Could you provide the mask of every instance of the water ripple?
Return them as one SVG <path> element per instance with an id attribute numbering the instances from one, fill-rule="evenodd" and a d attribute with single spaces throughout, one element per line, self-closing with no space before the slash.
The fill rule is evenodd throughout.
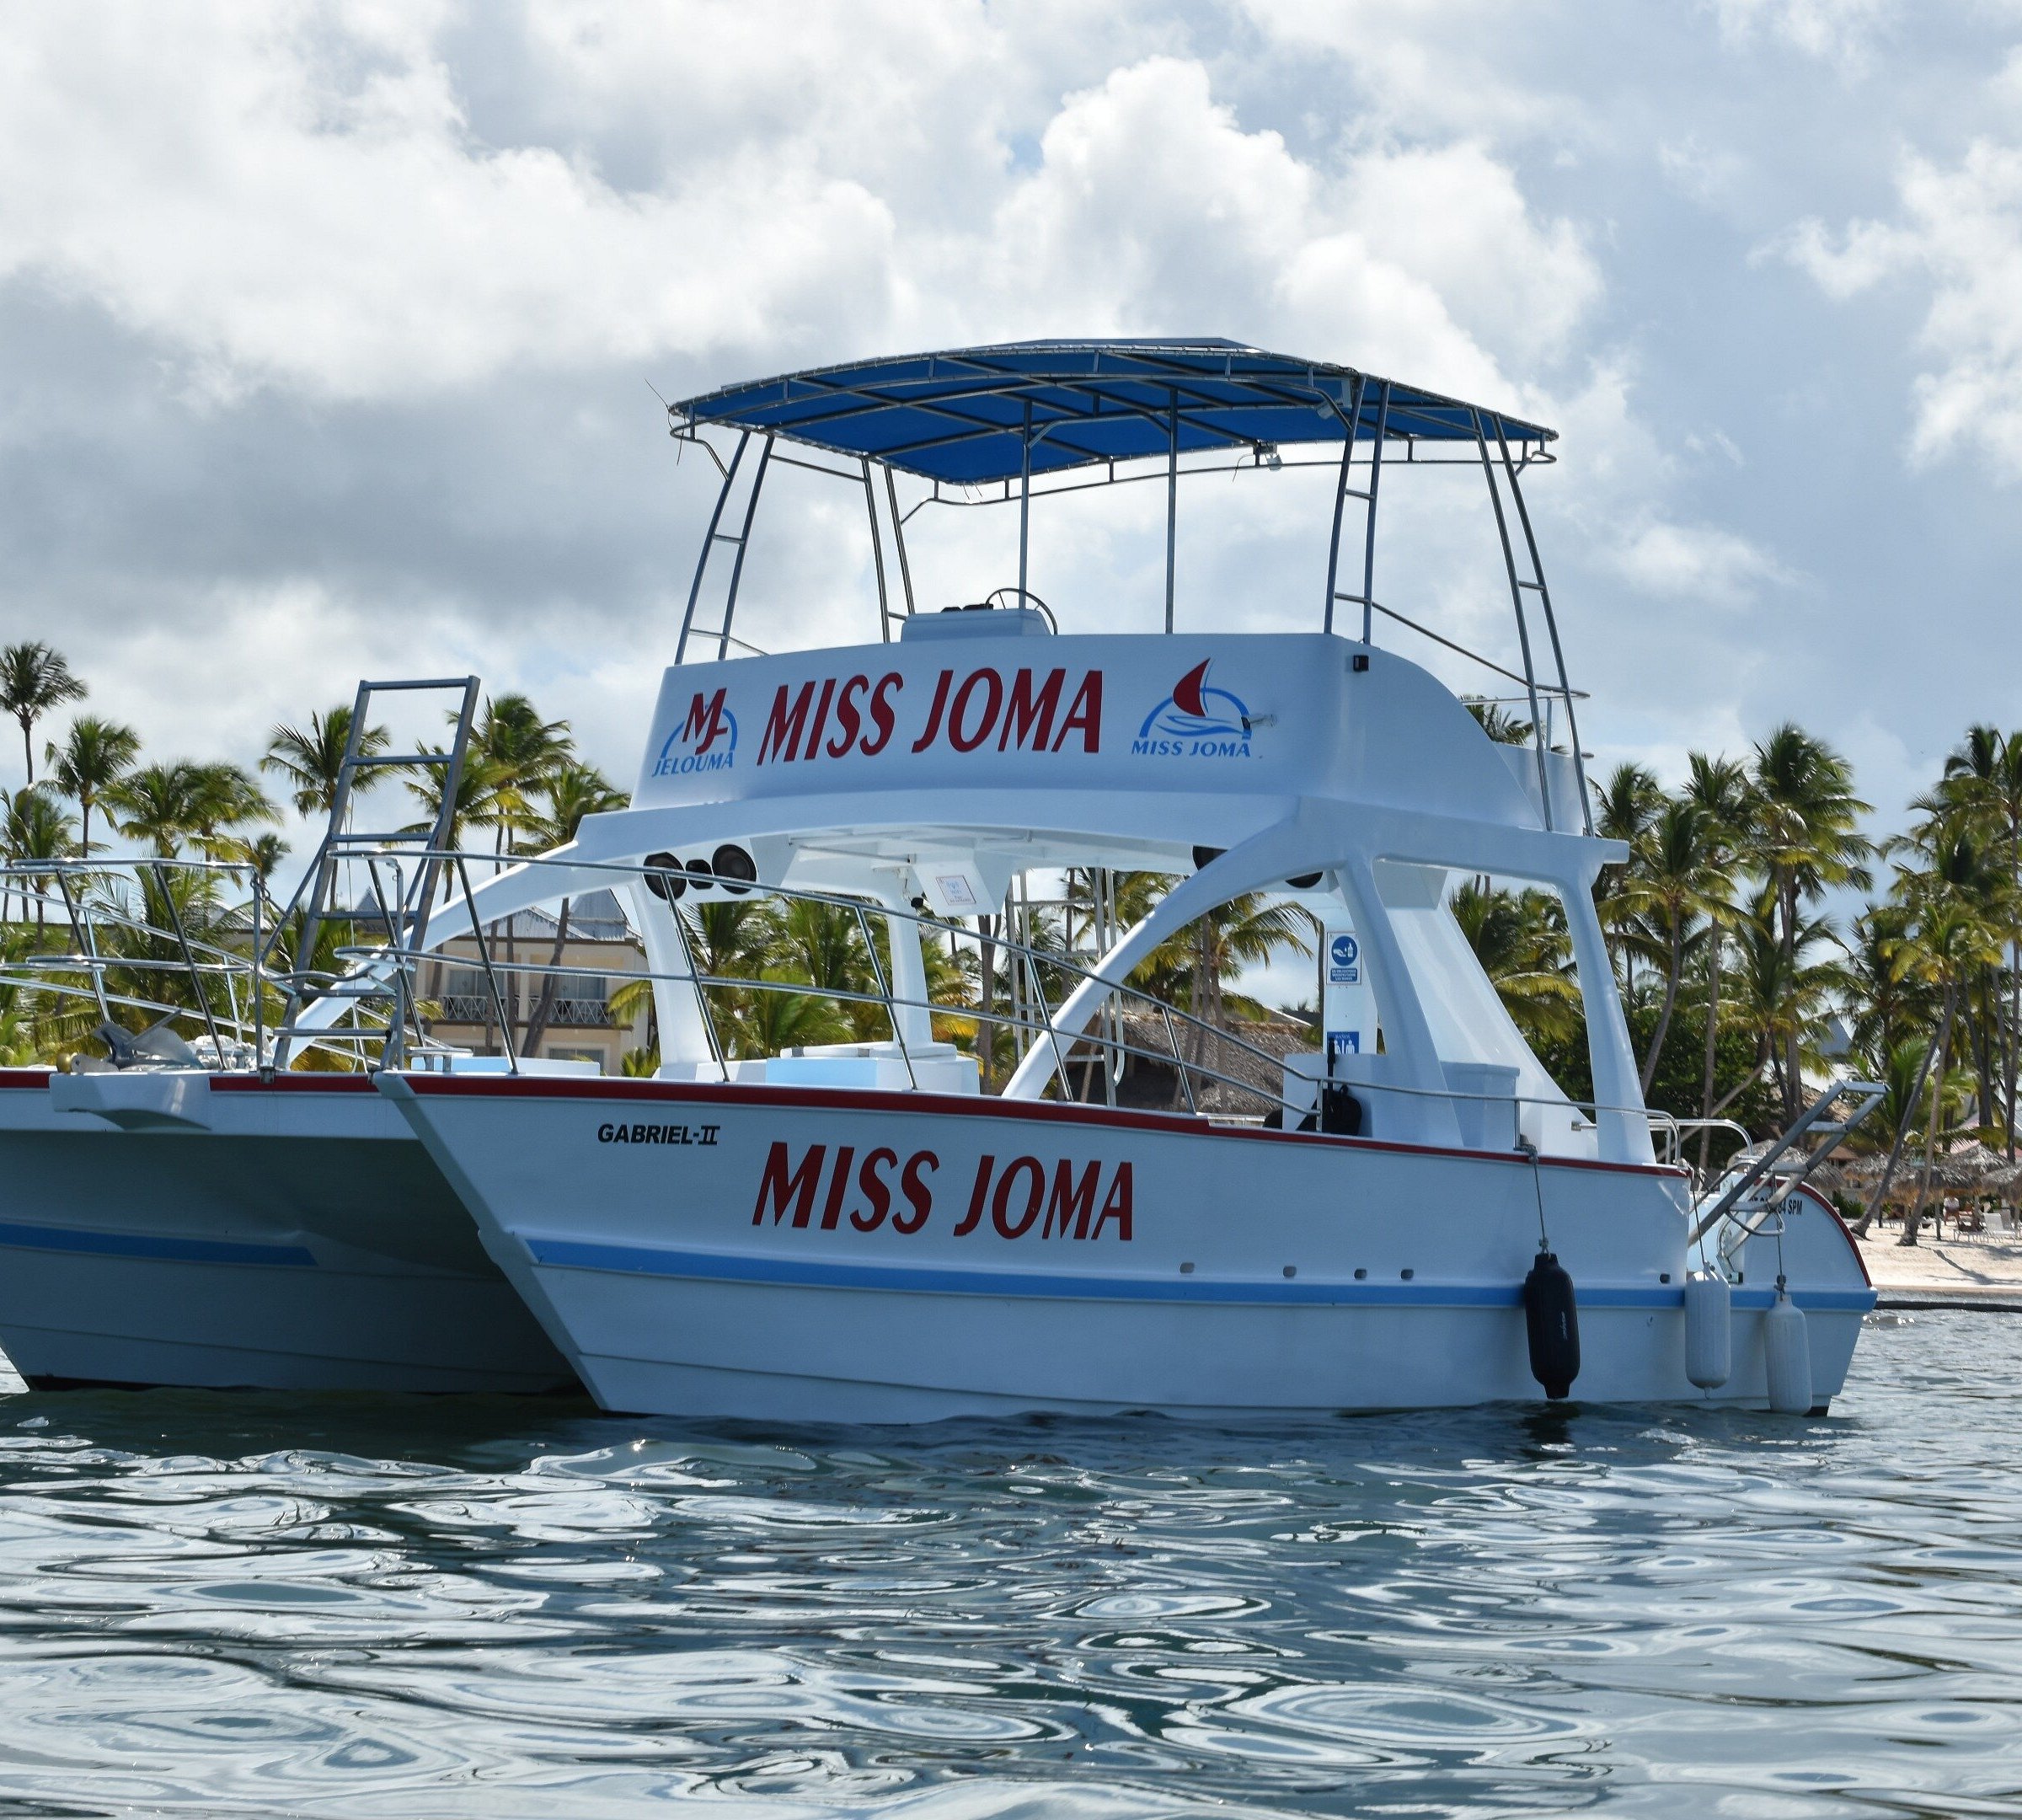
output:
<path id="1" fill-rule="evenodd" d="M 568 1403 L 110 1394 L 0 1397 L 0 1813 L 51 1815 L 298 1815 L 348 1820 L 645 1814 L 705 1800 L 746 1816 L 876 1815 L 883 1820 L 1288 1813 L 1858 1816 L 2022 1814 L 2022 1490 L 2008 1399 L 2022 1352 L 2022 1321 L 1944 1314 L 1873 1327 L 1834 1420 L 1798 1423 L 1718 1410 L 1495 1411 L 1211 1432 L 1148 1419 L 784 1432 L 609 1419 Z"/>

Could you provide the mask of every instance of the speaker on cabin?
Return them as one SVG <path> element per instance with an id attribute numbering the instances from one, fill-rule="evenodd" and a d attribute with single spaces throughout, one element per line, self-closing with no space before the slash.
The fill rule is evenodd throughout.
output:
<path id="1" fill-rule="evenodd" d="M 680 859 L 671 852 L 659 851 L 647 855 L 644 862 L 645 868 L 645 881 L 649 891 L 664 902 L 671 902 L 679 899 L 686 891 L 686 879 Z"/>
<path id="2" fill-rule="evenodd" d="M 757 870 L 754 859 L 749 852 L 737 844 L 726 843 L 717 847 L 711 859 L 711 870 L 730 895 L 744 895 L 744 886 L 757 881 Z"/>
<path id="3" fill-rule="evenodd" d="M 709 891 L 714 883 L 710 861 L 698 857 L 687 862 L 686 869 L 690 886 L 698 892 Z"/>
<path id="4" fill-rule="evenodd" d="M 1195 844 L 1192 849 L 1192 857 L 1196 871 L 1203 870 L 1215 859 L 1222 856 L 1225 849 Z"/>

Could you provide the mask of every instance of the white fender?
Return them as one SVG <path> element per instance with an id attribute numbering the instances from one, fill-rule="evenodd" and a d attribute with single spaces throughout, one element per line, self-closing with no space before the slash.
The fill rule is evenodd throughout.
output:
<path id="1" fill-rule="evenodd" d="M 1692 1384 L 1703 1389 L 1714 1389 L 1725 1384 L 1731 1373 L 1731 1292 L 1726 1279 L 1714 1271 L 1688 1275 L 1683 1289 L 1686 1326 L 1686 1373 Z"/>
<path id="2" fill-rule="evenodd" d="M 1810 1352 L 1805 1317 L 1779 1282 L 1776 1300 L 1763 1319 L 1768 1398 L 1771 1409 L 1779 1414 L 1808 1415 L 1813 1405 Z"/>

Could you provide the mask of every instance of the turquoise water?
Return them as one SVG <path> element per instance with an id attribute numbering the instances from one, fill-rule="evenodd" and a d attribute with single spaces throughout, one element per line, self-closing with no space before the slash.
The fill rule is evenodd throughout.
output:
<path id="1" fill-rule="evenodd" d="M 2022 1813 L 2022 1421 L 2014 1410 L 2022 1319 L 1942 1314 L 1870 1327 L 1848 1389 L 1829 1421 L 1650 1409 L 1353 1418 L 1232 1433 L 1143 1420 L 782 1432 L 600 1417 L 580 1404 L 110 1393 L 0 1398 L 0 1813 L 12 1815 L 633 1816 L 706 1805 L 730 1815 L 1559 1814 L 1811 1816 Z"/>

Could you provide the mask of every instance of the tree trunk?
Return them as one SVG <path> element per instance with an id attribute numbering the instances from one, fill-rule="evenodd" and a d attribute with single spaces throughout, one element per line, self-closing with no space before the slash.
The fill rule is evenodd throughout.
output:
<path id="1" fill-rule="evenodd" d="M 1641 1070 L 1640 1088 L 1645 1102 L 1674 1011 L 1678 992 L 1682 961 L 1682 946 L 1679 926 L 1674 919 L 1670 945 L 1671 957 L 1659 1020 Z"/>
<path id="2" fill-rule="evenodd" d="M 1783 924 L 1780 942 L 1784 963 L 1784 986 L 1787 993 L 1794 990 L 1797 940 L 1798 888 L 1795 869 L 1790 869 L 1779 890 Z M 1796 1120 L 1800 1113 L 1802 1092 L 1799 1032 L 1794 1022 L 1785 1035 L 1783 1088 L 1785 1129 Z"/>
<path id="3" fill-rule="evenodd" d="M 1923 1162 L 1914 1203 L 1904 1223 L 1905 1230 L 1897 1245 L 1914 1247 L 1918 1242 L 1918 1234 L 1928 1191 L 1941 1115 L 1943 1081 L 1956 998 L 1956 986 L 1948 984 L 1939 1035 L 1931 1052 L 1936 1064 L 1932 1084 L 1931 1111 L 1927 1132 Z"/>
<path id="4" fill-rule="evenodd" d="M 1905 1140 L 1914 1122 L 1916 1107 L 1936 1053 L 1935 1041 L 1928 1049 L 1905 1110 L 1905 1117 L 1898 1130 L 1875 1191 L 1861 1218 L 1852 1228 L 1857 1236 L 1864 1237 L 1880 1211 L 1899 1163 Z"/>
<path id="5" fill-rule="evenodd" d="M 1707 1018 L 1704 1049 L 1702 1118 L 1709 1121 L 1714 1116 L 1713 1099 L 1716 1073 L 1718 1020 L 1723 934 L 1716 920 L 1710 927 Z M 1701 1131 L 1699 1173 L 1701 1182 L 1705 1180 L 1709 1161 L 1710 1129 Z"/>
<path id="6" fill-rule="evenodd" d="M 560 902 L 556 934 L 537 1003 L 530 1016 L 522 1053 L 531 1056 L 537 1052 L 539 1043 L 545 1035 L 558 993 L 558 979 L 554 970 L 560 966 L 567 939 L 572 901 L 565 897 Z"/>
<path id="7" fill-rule="evenodd" d="M 976 1043 L 979 1063 L 980 1090 L 986 1095 L 992 1091 L 993 1082 L 993 1055 L 995 1029 L 991 1015 L 994 1008 L 995 918 L 986 914 L 976 918 L 979 934 L 979 1012 Z"/>

